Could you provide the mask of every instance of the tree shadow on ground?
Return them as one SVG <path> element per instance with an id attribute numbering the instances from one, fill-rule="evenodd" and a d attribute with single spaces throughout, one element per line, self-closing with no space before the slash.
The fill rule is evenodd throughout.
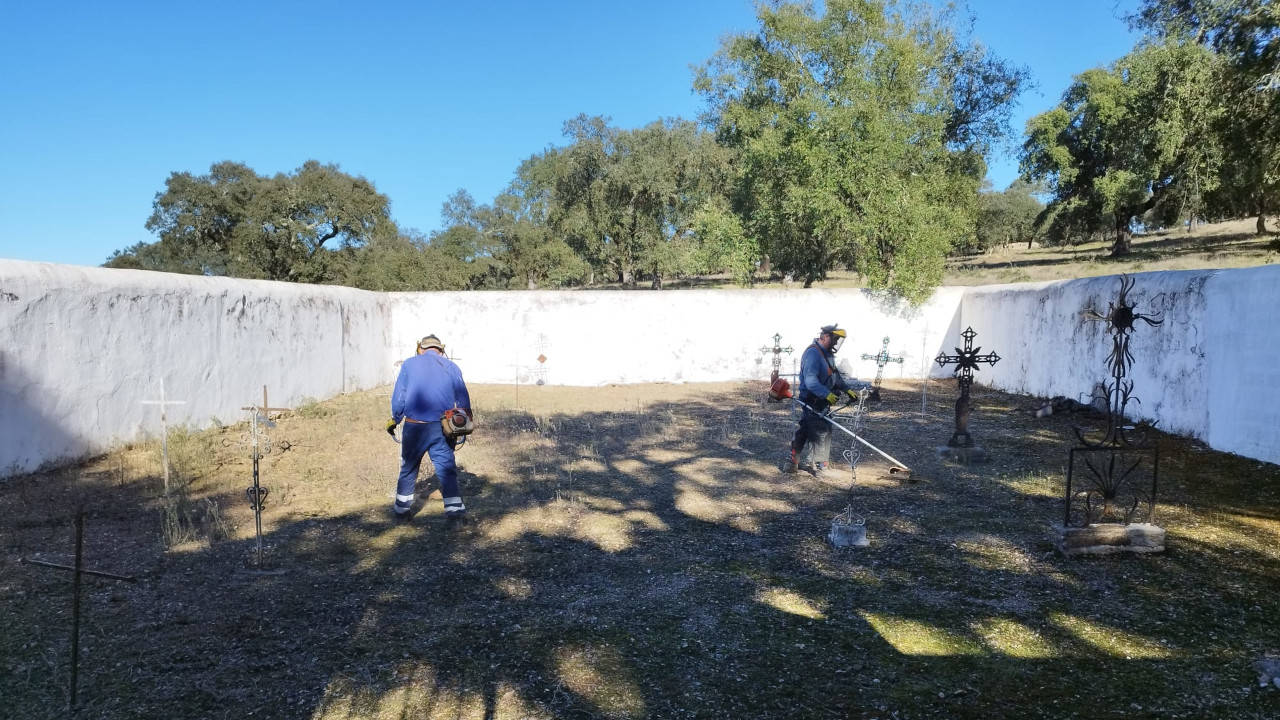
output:
<path id="1" fill-rule="evenodd" d="M 1158 557 L 1067 559 L 1053 553 L 1047 526 L 1058 516 L 1061 486 L 1046 458 L 1063 457 L 1065 417 L 1033 423 L 1017 398 L 975 388 L 976 426 L 996 458 L 985 466 L 949 466 L 937 461 L 935 447 L 948 436 L 949 398 L 935 398 L 930 419 L 918 421 L 913 393 L 886 389 L 884 405 L 866 419 L 865 434 L 914 467 L 911 482 L 888 476 L 886 463 L 866 458 L 858 470 L 820 478 L 780 475 L 776 468 L 792 426 L 785 409 L 760 403 L 761 388 L 746 386 L 736 394 L 651 404 L 629 412 L 588 412 L 543 416 L 515 411 L 491 414 L 473 452 L 504 453 L 500 467 L 463 457 L 463 487 L 473 522 L 450 529 L 430 502 L 410 524 L 393 524 L 384 505 L 329 516 L 300 507 L 267 536 L 268 572 L 253 568 L 251 542 L 240 540 L 159 555 L 138 589 L 124 592 L 93 581 L 82 694 L 93 717 L 503 718 L 530 717 L 863 717 L 1196 716 L 1267 717 L 1276 707 L 1273 696 L 1239 691 L 1253 679 L 1248 659 L 1280 645 L 1273 592 L 1280 581 L 1269 533 L 1233 515 L 1208 538 L 1178 525 L 1170 551 Z M 836 550 L 822 541 L 833 517 L 847 507 L 865 517 L 871 546 Z M 6 682 L 22 717 L 37 717 L 58 679 Z M 39 593 L 65 592 L 28 575 L 6 614 L 33 619 Z M 1180 522 L 1210 522 L 1198 510 L 1202 489 L 1171 477 Z M 122 511 L 144 512 L 154 501 L 87 482 L 89 495 L 115 495 Z M 57 649 L 51 629 L 27 627 L 28 642 Z M 6 663 L 17 671 L 46 661 L 25 649 Z M 1256 509 L 1269 518 L 1278 504 L 1268 499 Z"/>

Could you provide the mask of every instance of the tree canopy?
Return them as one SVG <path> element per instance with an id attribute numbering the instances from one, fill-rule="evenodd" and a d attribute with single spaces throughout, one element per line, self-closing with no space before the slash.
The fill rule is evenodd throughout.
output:
<path id="1" fill-rule="evenodd" d="M 922 7 L 863 0 L 829 0 L 820 13 L 812 3 L 769 2 L 759 6 L 760 29 L 726 39 L 717 55 L 700 69 L 694 86 L 708 98 L 709 116 L 723 142 L 741 153 L 733 206 L 741 219 L 740 231 L 755 239 L 763 256 L 780 271 L 802 278 L 807 288 L 838 266 L 858 271 L 875 287 L 889 287 L 914 300 L 924 298 L 940 280 L 944 260 L 955 238 L 973 233 L 977 188 L 985 167 L 980 155 L 998 134 L 1025 74 L 989 56 L 980 46 L 962 42 L 947 21 Z M 719 223 L 721 235 L 733 231 L 732 224 Z"/>
<path id="2" fill-rule="evenodd" d="M 1092 69 L 1078 75 L 1058 106 L 1029 120 L 1022 156 L 1023 175 L 1033 180 L 1045 182 L 1051 195 L 1049 236 L 1058 240 L 1089 235 L 1108 227 L 1114 230 L 1113 255 L 1128 254 L 1134 220 L 1161 203 L 1213 189 L 1220 155 L 1211 129 L 1224 109 L 1214 95 L 1214 81 L 1219 69 L 1212 54 L 1200 46 L 1173 40 L 1144 44 L 1109 67 Z"/>
<path id="3" fill-rule="evenodd" d="M 1030 77 L 976 42 L 954 8 L 896 0 L 761 1 L 755 30 L 725 37 L 716 53 L 694 71 L 694 88 L 706 102 L 700 123 L 672 117 L 625 129 L 600 116 L 578 115 L 564 123 L 564 142 L 532 154 L 515 168 L 510 183 L 487 204 L 460 189 L 443 204 L 440 229 L 428 234 L 395 226 L 387 198 L 368 181 L 312 159 L 292 172 L 263 177 L 241 163 L 219 162 L 203 175 L 175 171 L 157 194 L 146 227 L 159 238 L 115 252 L 108 266 L 308 282 L 338 282 L 376 290 L 527 289 L 603 285 L 663 287 L 687 277 L 726 273 L 741 285 L 781 275 L 811 286 L 841 268 L 918 303 L 940 282 L 946 256 L 1014 242 L 1073 242 L 1111 233 L 1113 254 L 1125 254 L 1135 229 L 1256 214 L 1261 233 L 1266 215 L 1280 209 L 1280 11 L 1268 0 L 1142 0 L 1130 21 L 1145 34 L 1131 51 L 1108 66 L 1081 72 L 1055 106 L 1029 120 L 1020 146 L 1021 179 L 998 193 L 983 187 L 987 158 L 1009 142 L 1009 114 Z"/>
<path id="4" fill-rule="evenodd" d="M 214 164 L 207 175 L 197 176 L 184 172 L 175 172 L 165 181 L 165 190 L 156 196 L 146 227 L 159 236 L 158 247 L 135 246 L 112 257 L 107 264 L 114 267 L 159 265 L 154 269 L 174 269 L 207 274 L 305 282 L 326 282 L 337 276 L 333 257 L 339 250 L 362 246 L 381 233 L 395 232 L 389 218 L 389 200 L 367 180 L 341 172 L 338 167 L 311 160 L 292 173 L 263 178 L 242 163 L 224 162 Z"/>
<path id="5" fill-rule="evenodd" d="M 1212 50 L 1224 68 L 1212 86 L 1222 105 L 1231 111 L 1222 113 L 1212 130 L 1223 151 L 1215 191 L 1205 193 L 1205 207 L 1213 215 L 1228 217 L 1256 214 L 1258 234 L 1266 232 L 1265 215 L 1280 210 L 1280 7 L 1269 0 L 1144 0 L 1138 12 L 1130 20 L 1156 38 L 1197 44 Z"/>

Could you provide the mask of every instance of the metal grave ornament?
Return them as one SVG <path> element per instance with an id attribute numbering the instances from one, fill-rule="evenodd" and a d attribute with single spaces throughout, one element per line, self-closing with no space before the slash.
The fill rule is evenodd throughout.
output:
<path id="1" fill-rule="evenodd" d="M 950 356 L 941 351 L 935 359 L 936 363 L 944 367 L 954 364 L 956 368 L 954 372 L 960 389 L 960 396 L 955 405 L 955 431 L 947 444 L 948 448 L 974 449 L 975 451 L 963 459 L 960 454 L 954 454 L 957 459 L 982 460 L 982 452 L 976 449 L 967 425 L 971 411 L 970 387 L 973 381 L 973 372 L 980 369 L 978 365 L 982 363 L 993 365 L 1001 359 L 994 351 L 983 355 L 978 354 L 982 347 L 973 348 L 973 340 L 977 335 L 970 326 L 961 335 L 964 339 L 964 348 L 955 348 L 956 354 Z"/>
<path id="2" fill-rule="evenodd" d="M 1162 325 L 1163 317 L 1135 312 L 1136 305 L 1128 300 L 1136 281 L 1121 274 L 1119 294 L 1105 315 L 1091 309 L 1084 314 L 1089 319 L 1106 322 L 1113 347 L 1106 361 L 1112 378 L 1103 385 L 1108 407 L 1105 424 L 1098 435 L 1078 426 L 1072 426 L 1079 445 L 1070 449 L 1067 474 L 1063 527 L 1059 537 L 1059 549 L 1068 554 L 1087 554 L 1125 552 L 1156 552 L 1163 549 L 1164 531 L 1155 525 L 1159 459 L 1158 447 L 1150 439 L 1151 423 L 1130 424 L 1127 415 L 1129 403 L 1141 401 L 1133 394 L 1133 382 L 1127 378 L 1134 361 L 1130 348 L 1130 337 L 1140 321 L 1151 327 Z"/>
<path id="3" fill-rule="evenodd" d="M 263 564 L 263 551 L 261 514 L 270 491 L 260 484 L 260 461 L 264 455 L 270 452 L 272 446 L 270 438 L 266 434 L 265 429 L 274 427 L 275 423 L 269 420 L 270 412 L 284 412 L 289 408 L 274 408 L 269 406 L 266 386 L 264 384 L 262 405 L 240 408 L 250 412 L 250 433 L 242 439 L 242 443 L 249 448 L 252 460 L 252 485 L 246 488 L 246 497 L 255 514 L 256 536 L 256 567 L 261 568 Z"/>
<path id="4" fill-rule="evenodd" d="M 82 583 L 82 575 L 86 575 L 136 583 L 138 578 L 83 568 L 84 512 L 83 508 L 78 508 L 75 520 L 74 564 L 70 566 L 26 558 L 19 558 L 19 563 L 33 565 L 73 572 L 72 603 L 72 627 L 70 639 L 70 650 L 69 709 L 75 712 L 78 700 L 78 676 Z"/>
<path id="5" fill-rule="evenodd" d="M 863 389 L 858 392 L 858 399 L 856 404 L 850 403 L 848 407 L 852 408 L 852 413 L 830 412 L 829 416 L 838 424 L 850 430 L 850 445 L 840 453 L 851 470 L 852 479 L 856 482 L 857 478 L 858 463 L 862 457 L 862 450 L 859 444 L 851 440 L 861 435 L 864 427 L 866 408 L 866 404 L 872 392 L 868 389 Z"/>
<path id="6" fill-rule="evenodd" d="M 870 545 L 866 535 L 865 519 L 856 513 L 851 506 L 847 506 L 844 510 L 833 519 L 827 539 L 834 547 L 864 547 Z"/>
<path id="7" fill-rule="evenodd" d="M 893 357 L 889 355 L 888 348 L 890 341 L 890 336 L 884 336 L 881 350 L 875 355 L 865 353 L 861 355 L 861 360 L 876 360 L 877 372 L 872 384 L 868 400 L 875 402 L 880 402 L 880 391 L 884 369 L 887 364 L 892 362 L 900 365 L 904 364 L 904 357 Z"/>
<path id="8" fill-rule="evenodd" d="M 160 377 L 160 395 L 159 400 L 145 400 L 140 403 L 144 405 L 158 405 L 161 413 L 162 436 L 163 488 L 164 495 L 168 496 L 170 485 L 170 465 L 167 441 L 167 415 L 166 408 L 170 405 L 183 405 L 186 401 L 166 400 L 165 393 L 164 378 Z"/>
<path id="9" fill-rule="evenodd" d="M 784 353 L 790 354 L 795 349 L 789 346 L 785 348 L 781 346 L 781 333 L 773 335 L 774 344 L 772 348 L 766 346 L 759 349 L 762 354 L 772 354 L 772 370 L 770 376 L 771 383 L 777 381 L 780 375 L 781 361 L 781 354 Z"/>
<path id="10" fill-rule="evenodd" d="M 534 385 L 543 386 L 547 383 L 547 376 L 548 370 L 546 363 L 548 359 L 546 353 L 549 348 L 549 342 L 545 334 L 539 334 L 536 347 L 539 352 L 537 359 L 538 366 L 533 369 L 537 378 Z"/>

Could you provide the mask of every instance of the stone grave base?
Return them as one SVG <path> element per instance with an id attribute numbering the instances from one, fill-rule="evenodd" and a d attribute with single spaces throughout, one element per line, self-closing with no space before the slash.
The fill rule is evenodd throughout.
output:
<path id="1" fill-rule="evenodd" d="M 937 451 L 940 459 L 945 462 L 951 462 L 964 465 L 981 463 L 985 463 L 990 459 L 985 449 L 979 446 L 966 447 L 938 446 Z"/>
<path id="2" fill-rule="evenodd" d="M 1054 525 L 1055 547 L 1065 555 L 1101 555 L 1123 553 L 1148 553 L 1163 552 L 1166 534 L 1165 528 L 1150 524 L 1124 524 L 1103 523 L 1080 528 Z"/>
<path id="3" fill-rule="evenodd" d="M 869 545 L 869 541 L 866 536 L 866 529 L 864 524 L 842 524 L 833 522 L 827 540 L 835 547 L 864 547 Z"/>

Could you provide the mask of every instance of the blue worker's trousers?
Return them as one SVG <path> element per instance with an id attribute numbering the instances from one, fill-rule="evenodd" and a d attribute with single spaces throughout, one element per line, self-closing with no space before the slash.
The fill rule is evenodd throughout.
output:
<path id="1" fill-rule="evenodd" d="M 463 512 L 465 508 L 460 495 L 454 450 L 450 447 L 439 422 L 416 423 L 404 422 L 402 426 L 401 465 L 394 508 L 397 513 L 409 512 L 415 500 L 415 487 L 424 455 L 429 455 L 440 483 L 444 507 L 447 514 Z"/>

